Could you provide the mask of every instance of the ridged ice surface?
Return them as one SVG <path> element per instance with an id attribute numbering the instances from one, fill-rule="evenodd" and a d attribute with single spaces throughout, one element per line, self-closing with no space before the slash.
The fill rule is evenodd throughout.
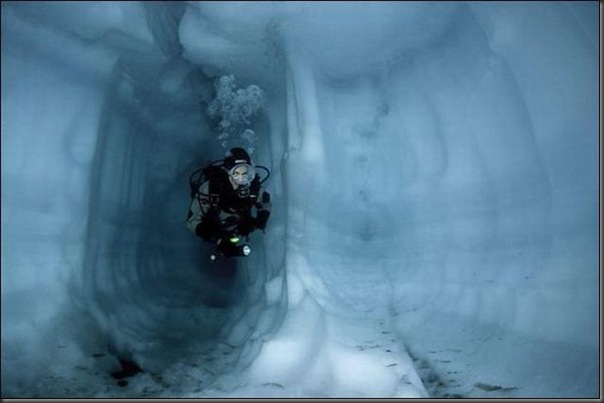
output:
<path id="1" fill-rule="evenodd" d="M 2 397 L 474 397 L 598 397 L 598 260 L 598 2 L 590 2 L 56 2 L 2 2 Z M 232 74 L 242 88 L 257 84 L 267 97 L 263 112 L 253 123 L 255 160 L 273 171 L 266 185 L 273 196 L 273 211 L 266 232 L 253 234 L 249 258 L 210 263 L 211 250 L 184 227 L 189 201 L 188 176 L 199 165 L 220 158 L 226 151 L 206 110 L 213 97 L 216 78 Z M 123 369 L 119 361 L 135 363 L 141 371 L 119 380 L 110 375 Z"/>

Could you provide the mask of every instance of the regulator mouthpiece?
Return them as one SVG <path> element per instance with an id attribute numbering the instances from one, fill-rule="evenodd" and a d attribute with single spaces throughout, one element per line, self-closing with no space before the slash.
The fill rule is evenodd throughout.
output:
<path id="1" fill-rule="evenodd" d="M 250 190 L 249 186 L 245 185 L 240 185 L 237 189 L 237 193 L 238 197 L 242 198 L 246 198 L 250 196 Z"/>

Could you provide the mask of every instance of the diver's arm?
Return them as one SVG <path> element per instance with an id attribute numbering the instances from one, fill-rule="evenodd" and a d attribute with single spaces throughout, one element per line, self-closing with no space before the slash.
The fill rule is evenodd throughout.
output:
<path id="1" fill-rule="evenodd" d="M 259 200 L 256 206 L 257 207 L 256 222 L 256 227 L 259 229 L 264 230 L 266 226 L 268 219 L 269 219 L 272 206 L 270 195 L 268 192 L 263 190 L 260 195 Z"/>
<path id="2" fill-rule="evenodd" d="M 203 220 L 207 213 L 210 208 L 209 197 L 208 193 L 209 187 L 209 183 L 205 182 L 200 186 L 199 191 L 195 196 L 191 203 L 187 221 L 186 225 L 189 230 L 199 236 L 197 229 Z"/>

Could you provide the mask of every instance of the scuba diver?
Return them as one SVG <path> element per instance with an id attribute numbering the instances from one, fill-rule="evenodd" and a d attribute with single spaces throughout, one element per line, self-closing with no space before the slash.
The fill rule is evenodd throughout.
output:
<path id="1" fill-rule="evenodd" d="M 253 164 L 249 155 L 243 148 L 236 147 L 230 149 L 223 160 L 214 161 L 206 167 L 196 171 L 191 175 L 189 180 L 192 200 L 188 214 L 186 225 L 193 233 L 207 242 L 215 243 L 217 247 L 215 253 L 210 256 L 211 260 L 216 260 L 218 253 L 225 257 L 246 256 L 251 252 L 249 245 L 240 242 L 244 236 L 247 241 L 249 234 L 257 229 L 264 230 L 267 224 L 271 208 L 270 194 L 261 187 L 270 174 L 268 168 Z M 267 176 L 262 180 L 257 172 L 257 168 L 265 169 Z"/>

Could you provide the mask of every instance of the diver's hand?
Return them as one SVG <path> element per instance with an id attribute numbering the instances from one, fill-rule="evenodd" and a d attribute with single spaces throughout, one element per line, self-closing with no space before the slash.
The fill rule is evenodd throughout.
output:
<path id="1" fill-rule="evenodd" d="M 266 210 L 261 210 L 259 211 L 258 211 L 256 220 L 255 225 L 258 229 L 263 230 L 265 229 L 268 219 L 270 215 L 270 212 Z"/>
<path id="2" fill-rule="evenodd" d="M 202 220 L 196 227 L 195 231 L 196 235 L 207 241 L 211 241 L 217 237 L 220 236 L 221 230 L 220 222 L 218 214 L 216 211 L 210 210 L 202 219 Z"/>
<path id="3" fill-rule="evenodd" d="M 250 233 L 255 230 L 256 226 L 255 220 L 251 217 L 243 217 L 237 227 L 239 234 L 244 235 L 244 236 L 249 234 Z"/>
<path id="4" fill-rule="evenodd" d="M 204 223 L 201 223 L 196 226 L 195 233 L 196 235 L 206 241 L 212 241 L 212 240 L 216 234 L 216 231 L 211 227 Z"/>

